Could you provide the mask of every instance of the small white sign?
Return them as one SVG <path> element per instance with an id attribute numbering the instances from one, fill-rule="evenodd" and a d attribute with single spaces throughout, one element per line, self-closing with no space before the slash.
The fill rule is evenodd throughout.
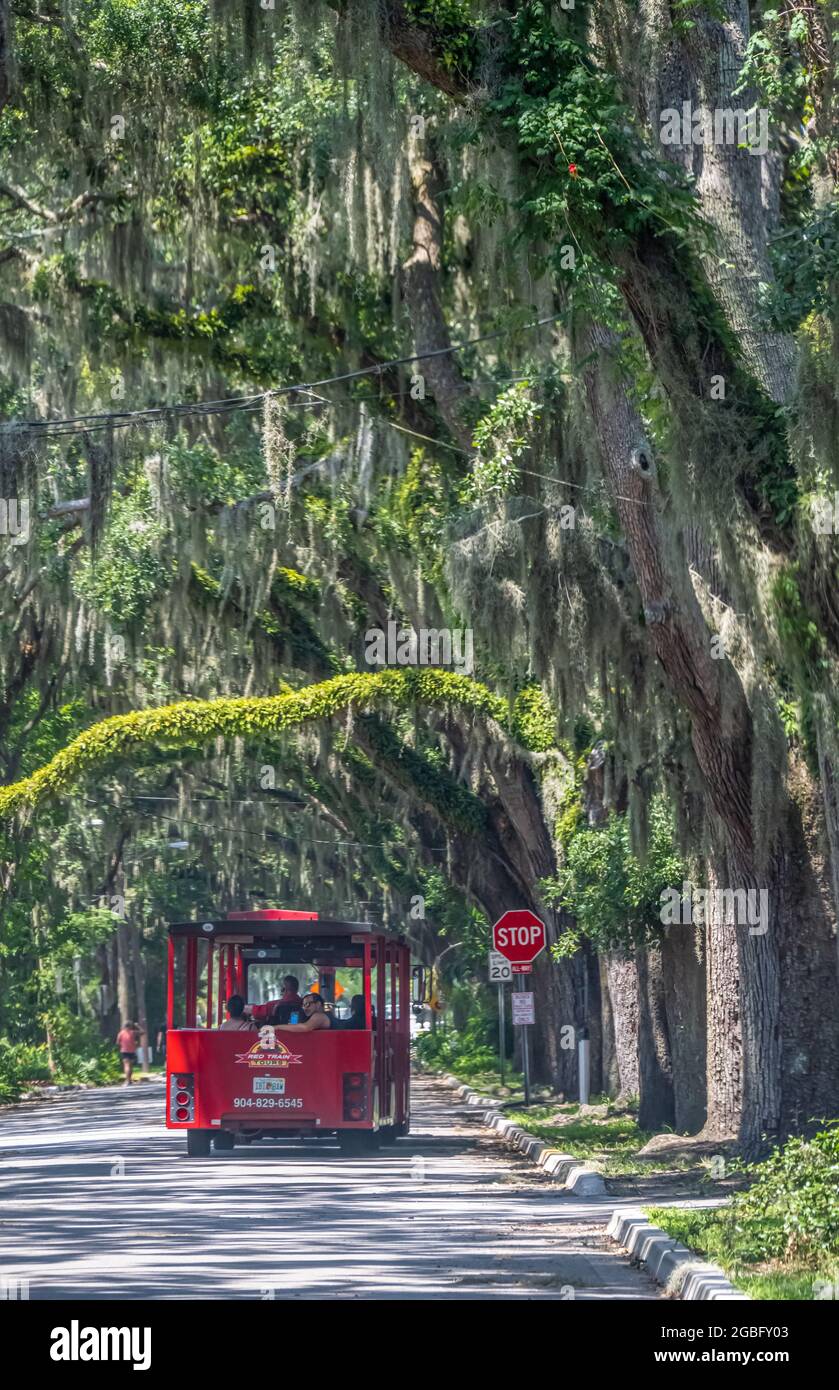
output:
<path id="1" fill-rule="evenodd" d="M 512 1020 L 514 1026 L 533 1025 L 535 1021 L 534 1000 L 534 994 L 529 991 L 516 991 L 511 994 L 512 1008 Z"/>
<path id="2" fill-rule="evenodd" d="M 489 956 L 489 977 L 490 983 L 506 983 L 512 979 L 512 968 L 508 960 L 499 952 L 490 949 Z"/>

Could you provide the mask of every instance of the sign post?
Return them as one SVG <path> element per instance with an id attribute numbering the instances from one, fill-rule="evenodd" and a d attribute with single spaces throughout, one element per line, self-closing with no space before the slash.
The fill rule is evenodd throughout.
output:
<path id="1" fill-rule="evenodd" d="M 578 1063 L 579 1097 L 581 1105 L 588 1104 L 590 1088 L 590 1045 L 586 1028 L 582 1028 L 578 1044 Z"/>
<path id="2" fill-rule="evenodd" d="M 505 1084 L 506 1025 L 504 995 L 504 988 L 503 983 L 498 983 L 498 990 L 499 1049 L 499 1061 L 500 1083 L 503 1088 Z"/>
<path id="3" fill-rule="evenodd" d="M 506 911 L 493 927 L 493 947 L 510 962 L 513 971 L 517 976 L 517 989 L 512 1001 L 514 1025 L 522 1027 L 522 1052 L 524 1077 L 525 1107 L 530 1105 L 530 1080 L 529 1027 L 534 1023 L 533 994 L 524 990 L 525 981 L 521 976 L 532 971 L 532 962 L 546 947 L 546 931 L 544 923 L 527 909 Z"/>
<path id="4" fill-rule="evenodd" d="M 530 1104 L 530 1074 L 529 1029 L 535 1020 L 532 991 L 525 991 L 523 974 L 518 973 L 516 983 L 516 993 L 512 996 L 513 1024 L 522 1028 L 522 1053 L 524 1080 L 524 1101 L 526 1109 Z"/>
<path id="5" fill-rule="evenodd" d="M 510 981 L 512 977 L 512 967 L 505 957 L 495 950 L 490 950 L 489 957 L 489 976 L 490 982 L 497 982 L 499 1038 L 499 1062 L 500 1082 L 503 1087 L 505 1083 L 506 1037 L 506 1027 L 504 989 L 504 984 Z"/>

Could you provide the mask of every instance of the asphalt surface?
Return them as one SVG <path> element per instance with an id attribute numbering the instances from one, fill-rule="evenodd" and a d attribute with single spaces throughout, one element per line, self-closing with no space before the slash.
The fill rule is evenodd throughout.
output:
<path id="1" fill-rule="evenodd" d="M 29 1299 L 457 1299 L 648 1300 L 660 1297 L 656 1286 L 610 1246 L 603 1234 L 615 1200 L 575 1198 L 481 1127 L 477 1117 L 439 1085 L 421 1078 L 414 1083 L 412 1133 L 371 1157 L 344 1157 L 328 1138 L 261 1143 L 205 1158 L 188 1159 L 183 1134 L 167 1131 L 163 1123 L 163 1086 L 159 1081 L 73 1093 L 0 1111 L 0 1278 L 29 1280 Z"/>

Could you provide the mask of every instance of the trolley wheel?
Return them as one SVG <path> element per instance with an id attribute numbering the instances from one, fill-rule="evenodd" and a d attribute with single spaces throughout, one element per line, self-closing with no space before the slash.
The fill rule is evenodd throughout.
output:
<path id="1" fill-rule="evenodd" d="M 381 1126 L 378 1132 L 379 1140 L 382 1145 L 391 1145 L 395 1143 L 399 1133 L 399 1127 L 396 1125 Z"/>
<path id="2" fill-rule="evenodd" d="M 213 1134 L 213 1147 L 216 1152 L 233 1150 L 235 1143 L 235 1136 L 230 1132 L 222 1130 Z"/>
<path id="3" fill-rule="evenodd" d="M 190 1157 L 206 1156 L 210 1155 L 212 1133 L 208 1130 L 187 1130 L 187 1152 Z"/>
<path id="4" fill-rule="evenodd" d="M 379 1146 L 379 1132 L 364 1130 L 339 1130 L 337 1134 L 338 1140 L 342 1153 L 350 1155 L 357 1155 L 375 1152 Z"/>

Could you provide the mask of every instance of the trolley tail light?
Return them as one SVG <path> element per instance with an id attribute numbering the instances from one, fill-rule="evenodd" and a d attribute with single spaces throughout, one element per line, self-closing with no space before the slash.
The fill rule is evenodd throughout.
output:
<path id="1" fill-rule="evenodd" d="M 194 1121 L 195 1115 L 195 1097 L 194 1074 L 186 1074 L 180 1073 L 170 1075 L 169 1116 L 171 1121 L 178 1123 L 190 1123 Z"/>
<path id="2" fill-rule="evenodd" d="M 369 1076 L 364 1073 L 353 1072 L 343 1074 L 343 1120 L 356 1122 L 369 1119 Z"/>

